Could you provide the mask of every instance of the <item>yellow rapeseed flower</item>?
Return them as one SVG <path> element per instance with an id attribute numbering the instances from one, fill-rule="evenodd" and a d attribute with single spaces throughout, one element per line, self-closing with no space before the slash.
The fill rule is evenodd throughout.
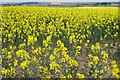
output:
<path id="1" fill-rule="evenodd" d="M 18 64 L 18 60 L 15 60 L 14 62 L 14 66 L 17 66 Z"/>
<path id="2" fill-rule="evenodd" d="M 24 61 L 20 64 L 20 68 L 23 69 L 24 69 L 28 67 L 28 61 L 26 61 L 28 60 Z"/>
<path id="3" fill-rule="evenodd" d="M 77 73 L 76 78 L 85 78 L 84 74 Z"/>
<path id="4" fill-rule="evenodd" d="M 106 44 L 103 46 L 107 47 L 110 45 Z"/>
<path id="5" fill-rule="evenodd" d="M 89 63 L 88 61 L 88 66 L 93 67 L 91 65 L 95 64 L 91 61 Z"/>
<path id="6" fill-rule="evenodd" d="M 96 43 L 96 50 L 98 50 L 99 52 L 100 48 L 100 43 Z"/>
<path id="7" fill-rule="evenodd" d="M 49 58 L 50 60 L 54 60 L 55 58 L 55 57 L 52 53 Z"/>
<path id="8" fill-rule="evenodd" d="M 94 64 L 98 64 L 99 59 L 98 56 L 93 56 L 93 61 L 96 63 Z"/>
<path id="9" fill-rule="evenodd" d="M 102 51 L 101 54 L 103 59 L 108 59 L 108 54 L 104 51 Z"/>
<path id="10" fill-rule="evenodd" d="M 7 58 L 8 60 L 12 59 L 12 55 L 8 55 Z"/>
<path id="11" fill-rule="evenodd" d="M 95 46 L 93 45 L 92 44 L 91 49 L 94 53 L 95 49 Z"/>
<path id="12" fill-rule="evenodd" d="M 69 74 L 68 73 L 67 78 L 72 78 L 72 76 L 73 75 Z"/>
<path id="13" fill-rule="evenodd" d="M 28 53 L 24 50 L 22 49 L 23 50 L 19 50 L 16 52 L 16 56 L 22 59 L 30 59 L 30 57 Z"/>
<path id="14" fill-rule="evenodd" d="M 60 76 L 61 79 L 65 79 L 67 77 L 63 75 Z"/>
<path id="15" fill-rule="evenodd" d="M 81 50 L 81 46 L 79 46 L 75 47 L 79 50 Z"/>
<path id="16" fill-rule="evenodd" d="M 61 62 L 65 62 L 65 58 L 61 58 Z"/>
<path id="17" fill-rule="evenodd" d="M 89 58 L 93 58 L 93 56 L 90 52 L 88 55 Z"/>

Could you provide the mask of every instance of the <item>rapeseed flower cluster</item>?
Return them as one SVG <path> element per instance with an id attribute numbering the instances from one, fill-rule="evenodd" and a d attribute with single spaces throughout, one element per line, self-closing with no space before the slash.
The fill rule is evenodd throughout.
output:
<path id="1" fill-rule="evenodd" d="M 118 16 L 116 14 L 118 13 L 118 9 L 113 7 L 111 8 L 75 8 L 62 8 L 34 7 L 20 6 L 22 7 L 16 6 L 6 6 L 2 8 L 1 20 L 2 24 L 2 34 L 0 31 L 0 46 L 2 43 L 2 52 L 0 64 L 2 64 L 2 77 L 4 78 L 19 77 L 17 78 L 25 77 L 36 78 L 34 77 L 47 78 L 59 78 L 63 79 L 72 78 L 81 78 L 79 79 L 88 78 L 120 78 L 119 71 L 120 71 L 119 64 L 116 62 L 118 58 L 119 48 L 118 38 L 119 34 Z M 111 45 L 116 42 L 118 44 Z"/>
<path id="2" fill-rule="evenodd" d="M 19 50 L 16 52 L 16 56 L 21 59 L 30 59 L 30 57 L 28 53 L 24 50 L 22 49 L 23 50 Z"/>
<path id="3" fill-rule="evenodd" d="M 116 63 L 117 62 L 113 60 L 111 64 L 112 64 L 112 69 L 113 67 L 112 71 L 112 75 L 117 78 L 120 78 L 120 74 L 118 73 L 120 73 L 120 69 Z"/>
<path id="4" fill-rule="evenodd" d="M 33 44 L 35 44 L 33 43 L 37 41 L 37 38 L 33 36 L 28 36 L 28 45 Z"/>
<path id="5" fill-rule="evenodd" d="M 92 45 L 91 48 L 91 49 L 93 52 L 101 50 L 100 49 L 100 43 L 96 43 L 96 45 Z"/>
<path id="6" fill-rule="evenodd" d="M 76 78 L 83 78 L 81 79 L 85 78 L 84 74 L 77 73 Z"/>

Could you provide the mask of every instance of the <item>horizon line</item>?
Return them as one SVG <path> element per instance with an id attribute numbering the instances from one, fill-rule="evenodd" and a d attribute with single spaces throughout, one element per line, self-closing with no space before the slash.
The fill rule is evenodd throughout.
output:
<path id="1" fill-rule="evenodd" d="M 11 2 L 13 1 L 9 2 L 1 2 L 0 0 L 0 3 L 17 3 L 30 2 L 34 2 L 32 1 L 23 1 L 21 2 L 22 1 L 18 2 L 20 1 L 16 2 Z M 89 1 L 94 3 L 95 2 L 120 2 L 120 1 Z M 33 1 L 36 2 L 59 2 L 63 3 L 64 2 L 58 1 Z M 63 1 L 66 2 L 70 3 L 68 2 L 77 3 L 90 3 L 88 2 L 84 1 L 86 2 L 80 2 L 82 1 L 78 2 L 77 1 L 75 2 L 71 1 L 67 2 L 69 1 Z"/>

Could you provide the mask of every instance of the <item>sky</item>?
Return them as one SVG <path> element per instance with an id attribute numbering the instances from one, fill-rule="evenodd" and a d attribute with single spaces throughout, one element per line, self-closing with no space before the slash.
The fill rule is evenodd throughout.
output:
<path id="1" fill-rule="evenodd" d="M 110 2 L 113 1 L 111 2 L 116 2 L 120 1 L 120 0 L 0 0 L 0 2 Z"/>

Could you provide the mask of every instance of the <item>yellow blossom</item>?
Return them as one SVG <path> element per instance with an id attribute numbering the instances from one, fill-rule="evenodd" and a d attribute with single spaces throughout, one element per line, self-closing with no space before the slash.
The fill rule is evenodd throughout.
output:
<path id="1" fill-rule="evenodd" d="M 62 75 L 59 77 L 62 79 L 67 77 L 63 75 Z"/>
<path id="2" fill-rule="evenodd" d="M 24 43 L 23 43 L 19 45 L 19 48 L 23 48 L 27 45 Z"/>
<path id="3" fill-rule="evenodd" d="M 18 60 L 15 60 L 14 62 L 14 66 L 17 66 L 18 64 Z"/>
<path id="4" fill-rule="evenodd" d="M 85 78 L 84 74 L 77 73 L 76 78 Z"/>
<path id="5" fill-rule="evenodd" d="M 68 78 L 72 78 L 72 75 L 70 74 L 67 75 Z"/>
<path id="6" fill-rule="evenodd" d="M 29 63 L 28 61 L 23 61 L 20 65 L 21 70 L 22 69 L 25 69 Z"/>
<path id="7" fill-rule="evenodd" d="M 93 56 L 90 52 L 88 55 L 89 58 L 93 58 Z"/>
<path id="8" fill-rule="evenodd" d="M 79 50 L 81 50 L 81 46 L 79 46 L 75 47 Z"/>
<path id="9" fill-rule="evenodd" d="M 91 40 L 87 40 L 87 43 L 91 42 L 89 41 Z"/>
<path id="10" fill-rule="evenodd" d="M 94 53 L 95 49 L 95 46 L 93 45 L 92 44 L 91 49 Z"/>
<path id="11" fill-rule="evenodd" d="M 95 64 L 91 61 L 88 63 L 88 66 L 93 67 L 91 65 Z"/>
<path id="12" fill-rule="evenodd" d="M 7 58 L 9 61 L 12 57 L 12 55 L 8 55 Z"/>
<path id="13" fill-rule="evenodd" d="M 93 61 L 96 63 L 94 64 L 98 64 L 99 59 L 98 56 L 93 56 Z"/>
<path id="14" fill-rule="evenodd" d="M 52 53 L 49 58 L 50 60 L 54 60 L 55 58 L 55 57 Z"/>
<path id="15" fill-rule="evenodd" d="M 104 51 L 102 51 L 101 54 L 103 59 L 108 59 L 108 54 Z"/>
<path id="16" fill-rule="evenodd" d="M 99 52 L 100 48 L 100 43 L 96 43 L 96 50 L 98 50 Z"/>
<path id="17" fill-rule="evenodd" d="M 31 60 L 33 60 L 31 61 L 35 63 L 37 60 L 38 59 L 34 56 Z"/>
<path id="18" fill-rule="evenodd" d="M 16 52 L 16 56 L 21 58 L 24 59 L 22 58 L 29 59 L 30 59 L 30 57 L 28 53 L 24 50 L 22 49 L 23 50 L 19 50 Z"/>
<path id="19" fill-rule="evenodd" d="M 65 62 L 65 58 L 61 58 L 61 62 Z"/>
<path id="20" fill-rule="evenodd" d="M 33 44 L 35 44 L 33 43 L 37 41 L 37 38 L 33 36 L 29 35 L 31 36 L 28 36 L 28 45 Z"/>
<path id="21" fill-rule="evenodd" d="M 50 75 L 46 75 L 46 78 L 49 79 L 52 77 Z"/>
<path id="22" fill-rule="evenodd" d="M 110 45 L 106 44 L 103 46 L 107 47 Z"/>
<path id="23" fill-rule="evenodd" d="M 12 50 L 12 48 L 14 47 L 10 46 L 10 50 Z"/>

